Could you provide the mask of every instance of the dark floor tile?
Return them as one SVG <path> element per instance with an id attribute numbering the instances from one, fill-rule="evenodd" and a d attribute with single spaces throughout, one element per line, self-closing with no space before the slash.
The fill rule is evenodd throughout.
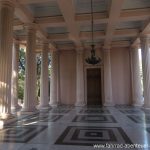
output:
<path id="1" fill-rule="evenodd" d="M 117 123 L 117 122 L 113 116 L 111 115 L 77 115 L 73 120 L 73 122 L 77 122 L 88 123 Z"/>
<path id="2" fill-rule="evenodd" d="M 83 110 L 79 111 L 79 113 L 84 114 L 110 114 L 110 111 L 106 109 L 97 109 L 99 110 L 95 109 L 81 109 Z"/>
<path id="3" fill-rule="evenodd" d="M 142 114 L 144 113 L 140 110 L 138 110 L 136 109 L 137 110 L 132 109 L 128 109 L 124 110 L 118 110 L 124 114 Z"/>
<path id="4" fill-rule="evenodd" d="M 72 110 L 70 109 L 62 109 L 54 108 L 56 109 L 53 109 L 49 112 L 52 113 L 65 113 L 65 114 L 70 112 Z"/>
<path id="5" fill-rule="evenodd" d="M 93 144 L 103 144 L 107 143 L 120 144 L 118 143 L 124 144 L 122 143 L 130 144 L 132 143 L 128 136 L 127 135 L 123 130 L 122 128 L 118 127 L 99 127 L 91 126 L 93 127 L 81 126 L 70 126 L 65 129 L 65 130 L 57 140 L 55 143 L 55 144 L 66 145 L 76 145 L 89 146 L 93 146 Z"/>
<path id="6" fill-rule="evenodd" d="M 145 116 L 131 115 L 127 115 L 127 117 L 136 123 L 143 123 L 150 124 L 150 116 Z"/>
<path id="7" fill-rule="evenodd" d="M 39 134 L 47 128 L 47 126 L 28 126 L 24 127 L 8 127 L 2 130 L 0 130 L 0 136 L 1 134 L 0 142 L 17 143 L 26 143 Z"/>
<path id="8" fill-rule="evenodd" d="M 38 125 L 39 122 L 55 122 L 61 118 L 62 117 L 64 116 L 62 115 L 42 115 L 38 116 L 40 115 L 36 115 L 34 116 L 30 116 L 26 118 L 15 122 L 10 124 L 9 126 L 17 126 L 32 125 L 30 124 L 34 125 Z"/>

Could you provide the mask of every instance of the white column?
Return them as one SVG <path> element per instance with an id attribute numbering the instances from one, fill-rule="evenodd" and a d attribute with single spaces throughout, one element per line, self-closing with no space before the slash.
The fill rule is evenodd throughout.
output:
<path id="1" fill-rule="evenodd" d="M 11 102 L 11 109 L 14 110 L 20 109 L 21 107 L 18 103 L 18 75 L 19 59 L 19 44 L 18 42 L 14 40 L 12 52 L 12 72 L 11 87 L 11 97 L 12 95 Z"/>
<path id="2" fill-rule="evenodd" d="M 36 109 L 36 77 L 36 55 L 35 51 L 36 41 L 36 31 L 34 23 L 33 25 L 29 25 L 27 28 L 27 43 L 26 54 L 26 58 L 25 75 L 25 81 L 24 98 L 24 102 L 22 110 L 23 114 L 24 113 L 28 112 L 26 113 L 34 112 Z"/>
<path id="3" fill-rule="evenodd" d="M 141 41 L 141 45 L 142 61 L 143 77 L 144 94 L 144 107 L 146 108 L 150 108 L 150 53 L 149 42 L 150 38 L 149 37 L 145 35 L 145 37 L 143 34 L 143 37 L 142 35 L 140 39 Z"/>
<path id="4" fill-rule="evenodd" d="M 104 49 L 104 106 L 112 106 L 114 105 L 112 95 L 112 83 L 111 70 L 111 66 L 110 53 L 110 49 L 108 48 L 109 49 Z"/>
<path id="5" fill-rule="evenodd" d="M 139 51 L 138 48 L 139 48 L 137 45 L 136 47 L 132 47 L 131 50 L 131 59 L 132 71 L 131 69 L 132 73 L 132 89 L 133 105 L 136 106 L 142 106 L 143 104 L 142 86 L 141 82 L 140 71 L 139 55 Z"/>
<path id="6" fill-rule="evenodd" d="M 80 107 L 87 105 L 85 104 L 84 89 L 84 65 L 83 54 L 83 50 L 79 50 L 81 49 L 77 50 L 76 51 L 76 101 L 75 106 L 82 106 Z"/>
<path id="7" fill-rule="evenodd" d="M 38 109 L 42 110 L 46 110 L 50 108 L 49 104 L 48 91 L 49 82 L 48 81 L 48 55 L 49 47 L 48 43 L 44 43 L 43 49 L 42 52 L 42 58 L 41 69 L 41 73 L 40 88 L 40 103 L 38 107 Z"/>
<path id="8" fill-rule="evenodd" d="M 60 92 L 61 94 L 60 85 L 60 53 L 62 52 L 58 51 L 57 52 L 57 56 L 58 54 L 57 59 L 58 59 L 57 64 L 57 105 L 61 105 L 61 101 L 60 94 L 61 96 Z"/>
<path id="9" fill-rule="evenodd" d="M 58 61 L 59 63 L 58 59 L 59 59 L 58 55 L 58 51 L 52 51 L 51 54 L 51 75 L 50 79 L 51 77 L 50 82 L 50 104 L 52 107 L 56 107 L 58 105 L 59 101 L 58 85 L 58 77 L 59 79 L 58 74 L 58 65 L 59 67 Z"/>
<path id="10" fill-rule="evenodd" d="M 12 52 L 13 34 L 13 19 L 12 19 L 14 16 L 14 5 L 13 0 L 0 0 L 0 119 L 8 119 L 11 114 L 11 82 L 12 64 Z"/>

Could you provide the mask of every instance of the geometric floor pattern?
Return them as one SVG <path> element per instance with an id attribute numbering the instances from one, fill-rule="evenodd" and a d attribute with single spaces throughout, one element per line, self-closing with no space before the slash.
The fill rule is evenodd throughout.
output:
<path id="1" fill-rule="evenodd" d="M 141 123 L 145 122 L 146 124 L 150 124 L 150 116 L 146 116 L 142 117 L 144 116 L 134 115 L 127 115 L 128 119 L 129 118 L 136 123 Z"/>
<path id="2" fill-rule="evenodd" d="M 144 113 L 140 110 L 137 110 L 128 109 L 124 110 L 121 110 L 119 111 L 125 114 L 140 114 Z"/>
<path id="3" fill-rule="evenodd" d="M 18 120 L 17 122 L 10 124 L 15 126 L 18 125 L 16 126 L 26 125 L 30 125 L 30 124 L 34 125 L 39 123 L 40 122 L 54 122 L 60 119 L 63 115 L 53 115 L 55 114 L 51 115 L 45 115 L 41 114 L 43 115 L 37 115 L 39 116 L 35 115 L 34 115 L 24 118 L 26 119 Z"/>
<path id="4" fill-rule="evenodd" d="M 147 130 L 150 134 L 150 128 L 147 128 Z"/>
<path id="5" fill-rule="evenodd" d="M 70 109 L 66 109 L 62 108 L 63 109 L 59 108 L 54 108 L 49 112 L 54 113 L 67 113 L 71 110 Z"/>
<path id="6" fill-rule="evenodd" d="M 37 135 L 41 132 L 45 130 L 48 127 L 44 126 L 39 126 L 41 127 L 35 126 L 32 126 L 28 127 L 8 127 L 3 130 L 0 130 L 0 136 L 1 134 L 0 142 L 8 142 L 21 143 L 25 143 L 29 141 L 31 140 L 29 139 L 31 139 Z"/>
<path id="7" fill-rule="evenodd" d="M 109 110 L 105 109 L 95 109 L 91 108 L 93 109 L 83 109 L 78 113 L 85 114 L 110 114 Z"/>
<path id="8" fill-rule="evenodd" d="M 76 116 L 73 120 L 73 122 L 77 122 L 92 123 L 117 123 L 117 122 L 113 116 L 111 115 L 80 115 Z"/>
<path id="9" fill-rule="evenodd" d="M 132 144 L 145 144 L 150 145 L 150 115 L 149 110 L 144 110 L 136 107 L 128 106 L 102 107 L 97 106 L 87 107 L 61 106 L 59 106 L 48 111 L 30 115 L 23 116 L 19 116 L 17 121 L 9 124 L 2 129 L 0 129 L 0 150 L 92 150 L 96 149 L 92 146 L 95 144 Z M 150 150 L 150 147 L 143 149 L 144 150 Z M 126 149 L 119 149 L 122 150 L 128 150 Z M 104 150 L 109 150 L 107 149 L 101 149 Z M 114 150 L 119 150 L 117 149 L 111 149 Z M 136 150 L 141 150 L 140 148 Z"/>
<path id="10" fill-rule="evenodd" d="M 58 139 L 55 144 L 70 145 L 78 145 L 93 146 L 93 144 L 100 144 L 111 143 L 118 144 L 116 143 L 128 144 L 132 144 L 131 140 L 129 138 L 126 134 L 122 129 L 123 128 L 117 127 L 97 127 L 91 126 L 93 127 L 83 126 L 70 126 L 66 128 L 66 129 Z"/>

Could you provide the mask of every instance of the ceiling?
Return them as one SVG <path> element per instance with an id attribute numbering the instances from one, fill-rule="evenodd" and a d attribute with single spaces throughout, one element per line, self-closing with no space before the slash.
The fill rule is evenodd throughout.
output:
<path id="1" fill-rule="evenodd" d="M 37 26 L 37 38 L 43 40 L 48 40 L 51 44 L 53 48 L 60 49 L 66 49 L 64 50 L 75 49 L 76 47 L 85 48 L 89 48 L 91 44 L 91 0 L 17 0 L 17 6 L 15 10 L 14 23 L 14 34 L 19 40 L 25 41 L 26 35 L 24 25 L 31 23 L 35 23 Z M 137 44 L 138 40 L 140 34 L 150 34 L 150 0 L 93 0 L 94 20 L 94 43 L 97 48 L 102 47 L 128 47 Z"/>

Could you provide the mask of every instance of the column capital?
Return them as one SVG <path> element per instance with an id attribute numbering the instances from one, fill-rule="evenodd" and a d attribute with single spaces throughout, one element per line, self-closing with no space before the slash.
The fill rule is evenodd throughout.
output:
<path id="1" fill-rule="evenodd" d="M 51 50 L 50 53 L 54 55 L 59 56 L 60 52 L 59 50 Z"/>
<path id="2" fill-rule="evenodd" d="M 49 41 L 44 41 L 46 40 L 42 41 L 43 46 L 44 45 L 48 45 L 49 47 Z"/>
<path id="3" fill-rule="evenodd" d="M 49 51 L 49 43 L 48 42 L 44 42 L 43 40 L 42 47 L 42 51 Z"/>
<path id="4" fill-rule="evenodd" d="M 49 47 L 49 41 L 44 40 L 40 39 L 38 39 L 38 43 L 40 43 L 40 44 L 44 49 L 45 46 Z"/>
<path id="5" fill-rule="evenodd" d="M 57 49 L 56 49 L 51 52 L 57 53 L 61 52 Z"/>
<path id="6" fill-rule="evenodd" d="M 43 47 L 43 49 L 47 49 L 49 52 L 49 43 L 44 41 L 42 45 Z"/>
<path id="7" fill-rule="evenodd" d="M 130 50 L 137 50 L 141 47 L 140 46 L 139 44 L 135 45 L 134 45 L 130 47 Z"/>
<path id="8" fill-rule="evenodd" d="M 27 32 L 35 32 L 37 29 L 37 24 L 35 23 L 28 23 L 30 24 L 25 24 L 24 27 Z"/>
<path id="9" fill-rule="evenodd" d="M 0 7 L 4 6 L 11 7 L 15 7 L 16 1 L 17 0 L 0 0 Z"/>
<path id="10" fill-rule="evenodd" d="M 141 34 L 140 36 L 140 40 L 145 41 L 150 40 L 150 35 L 146 34 Z"/>
<path id="11" fill-rule="evenodd" d="M 104 46 L 103 49 L 104 52 L 110 52 L 111 46 L 109 44 L 108 46 Z"/>
<path id="12" fill-rule="evenodd" d="M 13 43 L 18 44 L 20 44 L 20 40 L 13 38 Z"/>
<path id="13" fill-rule="evenodd" d="M 84 50 L 82 47 L 76 47 L 76 53 L 81 54 L 85 51 Z"/>

